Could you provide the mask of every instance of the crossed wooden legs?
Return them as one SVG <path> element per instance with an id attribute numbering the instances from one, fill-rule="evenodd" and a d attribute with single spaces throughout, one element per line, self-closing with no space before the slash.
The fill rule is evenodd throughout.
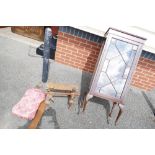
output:
<path id="1" fill-rule="evenodd" d="M 43 101 L 40 105 L 34 118 L 31 122 L 29 126 L 28 125 L 28 129 L 36 129 L 44 113 L 46 109 L 47 103 L 49 101 Z M 70 94 L 69 96 L 68 94 L 68 108 L 70 108 L 74 101 L 75 95 L 74 94 Z"/>
<path id="2" fill-rule="evenodd" d="M 77 89 L 75 85 L 67 84 L 53 83 L 49 83 L 48 86 L 46 100 L 41 103 L 34 118 L 31 122 L 29 126 L 28 127 L 29 129 L 33 129 L 37 128 L 38 125 L 46 109 L 46 106 L 52 102 L 50 101 L 54 102 L 53 97 L 59 97 L 64 96 L 68 97 L 68 110 L 71 107 L 74 102 L 75 97 L 80 95 L 79 94 L 76 90 Z"/>
<path id="3" fill-rule="evenodd" d="M 115 121 L 115 126 L 123 112 L 124 106 L 122 103 L 114 102 L 113 101 L 113 105 L 109 114 L 109 117 L 111 117 L 113 110 L 118 103 L 119 109 L 119 111 Z M 94 96 L 88 93 L 86 93 L 83 100 L 81 104 L 81 108 L 83 108 L 83 113 L 85 111 L 86 107 L 86 106 L 88 102 L 88 101 Z"/>

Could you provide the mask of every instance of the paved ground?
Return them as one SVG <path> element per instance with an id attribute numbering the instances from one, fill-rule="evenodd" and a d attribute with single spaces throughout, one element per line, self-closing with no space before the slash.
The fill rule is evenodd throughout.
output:
<path id="1" fill-rule="evenodd" d="M 140 90 L 131 87 L 126 97 L 126 105 L 125 110 L 119 121 L 118 125 L 114 127 L 114 119 L 118 111 L 118 108 L 116 108 L 113 114 L 109 124 L 107 124 L 107 111 L 110 109 L 111 103 L 97 98 L 92 99 L 89 103 L 85 113 L 78 114 L 79 110 L 78 105 L 78 99 L 69 111 L 67 108 L 67 98 L 56 98 L 54 104 L 46 111 L 44 116 L 38 128 L 46 128 L 50 129 L 57 128 L 73 129 L 75 128 L 79 129 L 82 128 L 87 129 L 120 128 L 132 129 L 133 128 L 155 128 L 155 118 L 153 114 L 153 111 Z M 31 47 L 24 43 L 7 38 L 3 36 L 0 36 L 0 128 L 26 128 L 29 122 L 14 116 L 11 112 L 12 107 L 17 103 L 27 89 L 32 87 L 41 82 L 42 66 L 42 59 L 37 57 L 32 57 L 28 56 L 28 52 L 35 53 L 35 49 Z M 51 62 L 51 66 L 50 70 L 49 81 L 56 82 L 73 83 L 78 85 L 82 93 L 88 89 L 89 83 L 91 78 L 91 74 L 85 73 L 81 71 L 68 66 L 67 66 L 53 62 Z M 149 95 L 146 93 L 151 104 L 155 100 L 154 96 L 154 92 L 150 92 Z M 152 105 L 154 109 L 155 105 Z"/>

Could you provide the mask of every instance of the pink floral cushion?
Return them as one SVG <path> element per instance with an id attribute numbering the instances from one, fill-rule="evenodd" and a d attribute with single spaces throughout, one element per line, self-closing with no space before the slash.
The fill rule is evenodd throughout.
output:
<path id="1" fill-rule="evenodd" d="M 13 107 L 12 112 L 14 114 L 22 118 L 29 119 L 27 120 L 32 120 L 35 116 L 37 110 L 40 104 L 44 99 L 45 101 L 45 93 L 43 93 L 40 89 L 32 88 L 33 89 L 28 89 L 25 93 L 24 95 L 18 103 Z"/>

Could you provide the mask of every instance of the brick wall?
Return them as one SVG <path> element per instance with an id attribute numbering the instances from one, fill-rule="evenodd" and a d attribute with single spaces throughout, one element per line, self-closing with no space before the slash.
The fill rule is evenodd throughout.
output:
<path id="1" fill-rule="evenodd" d="M 151 60 L 147 58 L 140 57 L 140 59 L 137 66 L 135 73 L 132 80 L 132 85 L 133 85 L 139 88 L 146 90 L 153 90 L 151 89 L 155 88 L 155 61 Z"/>
<path id="2" fill-rule="evenodd" d="M 91 41 L 74 36 L 67 34 L 68 33 L 59 32 L 58 36 L 57 46 L 56 57 L 56 61 L 60 62 L 61 63 L 69 65 L 82 70 L 90 72 L 93 72 L 97 59 L 101 47 L 101 43 L 95 43 Z"/>
<path id="3" fill-rule="evenodd" d="M 100 37 L 96 37 L 96 36 L 89 33 L 84 32 L 80 34 L 79 32 L 74 32 L 72 28 L 71 27 L 69 32 L 68 28 L 64 31 L 66 32 L 60 31 L 59 30 L 57 45 L 57 49 L 55 58 L 57 62 L 59 62 L 63 64 L 69 65 L 76 68 L 93 73 L 94 69 L 101 46 L 104 41 L 104 39 Z M 132 85 L 140 88 L 146 90 L 150 90 L 154 88 L 155 88 L 155 56 L 150 53 L 143 51 L 143 52 L 138 63 L 138 65 L 134 74 L 132 82 Z M 73 32 L 75 33 L 73 35 L 72 31 Z"/>

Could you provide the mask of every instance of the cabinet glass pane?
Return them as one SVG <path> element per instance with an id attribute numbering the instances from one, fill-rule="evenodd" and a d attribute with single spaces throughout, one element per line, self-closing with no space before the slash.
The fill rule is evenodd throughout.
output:
<path id="1" fill-rule="evenodd" d="M 110 43 L 104 63 L 102 67 L 102 71 L 99 76 L 98 82 L 97 83 L 96 92 L 105 95 L 112 96 L 118 98 L 120 98 L 122 94 L 126 81 L 130 72 L 131 67 L 136 54 L 136 50 L 139 48 L 137 46 L 127 42 L 119 40 L 113 38 Z"/>

